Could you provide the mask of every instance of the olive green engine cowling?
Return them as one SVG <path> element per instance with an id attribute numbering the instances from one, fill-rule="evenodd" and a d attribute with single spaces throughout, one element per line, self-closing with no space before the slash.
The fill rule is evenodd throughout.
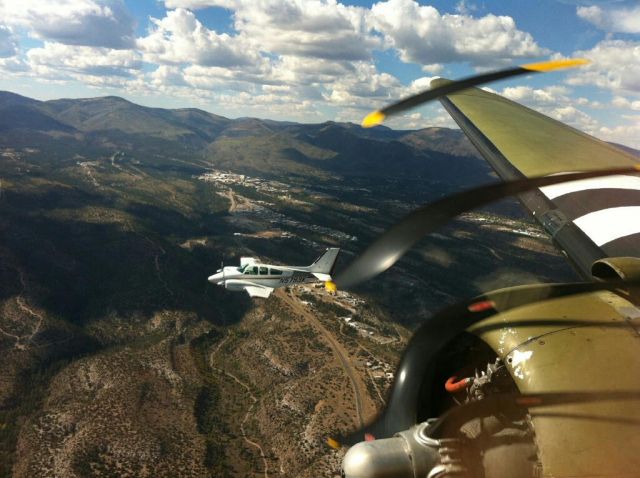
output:
<path id="1" fill-rule="evenodd" d="M 506 365 L 521 393 L 532 394 L 553 392 L 586 393 L 594 399 L 581 403 L 567 403 L 529 408 L 544 477 L 613 476 L 617 477 L 638 476 L 640 468 L 640 316 L 640 310 L 623 297 L 608 291 L 602 291 L 542 301 L 498 313 L 468 329 L 490 345 Z M 638 392 L 634 398 L 611 398 L 610 391 Z"/>

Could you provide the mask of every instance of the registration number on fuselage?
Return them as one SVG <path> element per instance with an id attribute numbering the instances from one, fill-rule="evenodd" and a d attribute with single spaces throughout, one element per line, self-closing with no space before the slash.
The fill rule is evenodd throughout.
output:
<path id="1" fill-rule="evenodd" d="M 302 283 L 306 280 L 307 276 L 306 274 L 294 274 L 291 276 L 287 277 L 283 277 L 280 279 L 280 283 L 283 284 Z"/>

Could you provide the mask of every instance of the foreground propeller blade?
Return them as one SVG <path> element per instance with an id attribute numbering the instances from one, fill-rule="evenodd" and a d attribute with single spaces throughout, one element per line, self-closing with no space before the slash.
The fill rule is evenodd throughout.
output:
<path id="1" fill-rule="evenodd" d="M 334 281 L 338 289 L 350 288 L 372 278 L 388 269 L 399 259 L 419 240 L 461 213 L 478 208 L 496 200 L 542 187 L 561 183 L 611 175 L 636 173 L 640 170 L 640 166 L 635 168 L 611 169 L 522 179 L 474 188 L 445 198 L 419 208 L 408 215 L 381 236 L 339 274 Z"/>
<path id="2" fill-rule="evenodd" d="M 527 64 L 512 68 L 482 74 L 456 81 L 451 81 L 402 100 L 366 116 L 362 122 L 363 127 L 368 128 L 381 124 L 387 116 L 394 115 L 435 99 L 472 87 L 507 78 L 527 74 L 545 72 L 561 69 L 577 67 L 589 63 L 587 59 L 572 59 L 556 60 L 544 62 Z"/>
<path id="3" fill-rule="evenodd" d="M 387 404 L 383 412 L 368 425 L 345 435 L 335 435 L 328 444 L 334 448 L 345 445 L 350 446 L 364 440 L 365 434 L 373 435 L 376 439 L 387 438 L 418 423 L 418 409 L 427 405 L 432 399 L 433 390 L 429 388 L 428 371 L 435 357 L 457 336 L 472 325 L 486 319 L 492 315 L 541 301 L 605 290 L 616 292 L 638 290 L 640 280 L 558 284 L 542 284 L 493 292 L 449 306 L 429 318 L 415 332 L 407 346 L 395 374 L 396 378 L 387 398 Z M 589 394 L 574 393 L 570 395 L 563 393 L 509 397 L 517 406 L 528 407 L 602 399 L 625 399 L 631 396 L 637 398 L 638 391 Z M 577 327 L 593 323 L 580 320 L 558 318 L 542 322 L 539 318 L 531 324 L 563 325 Z M 470 407 L 482 407 L 482 404 L 453 410 L 439 419 L 440 424 L 463 414 L 480 412 Z M 601 327 L 615 326 L 609 319 L 602 320 Z M 502 322 L 497 327 L 505 326 Z"/>

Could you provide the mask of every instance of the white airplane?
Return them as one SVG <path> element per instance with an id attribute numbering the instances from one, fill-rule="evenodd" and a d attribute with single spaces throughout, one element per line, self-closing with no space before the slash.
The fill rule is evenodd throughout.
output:
<path id="1" fill-rule="evenodd" d="M 319 280 L 331 284 L 332 279 L 331 274 L 340 249 L 336 248 L 327 248 L 324 254 L 309 266 L 284 266 L 264 264 L 260 263 L 258 259 L 250 257 L 241 257 L 240 262 L 240 267 L 229 266 L 220 268 L 215 274 L 208 277 L 208 281 L 232 291 L 244 290 L 252 297 L 258 297 L 267 298 L 275 288 L 296 284 L 315 282 Z"/>

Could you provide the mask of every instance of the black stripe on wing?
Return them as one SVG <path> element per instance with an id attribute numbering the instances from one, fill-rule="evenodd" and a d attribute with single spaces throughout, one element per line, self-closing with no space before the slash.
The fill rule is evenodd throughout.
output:
<path id="1" fill-rule="evenodd" d="M 607 257 L 638 257 L 640 254 L 640 233 L 636 233 L 612 241 L 602 246 L 602 248 Z"/>
<path id="2" fill-rule="evenodd" d="M 558 209 L 562 210 L 568 220 L 574 220 L 589 213 L 610 208 L 630 206 L 640 206 L 640 190 L 605 188 L 601 189 L 592 189 L 573 192 L 554 198 L 552 201 Z"/>

